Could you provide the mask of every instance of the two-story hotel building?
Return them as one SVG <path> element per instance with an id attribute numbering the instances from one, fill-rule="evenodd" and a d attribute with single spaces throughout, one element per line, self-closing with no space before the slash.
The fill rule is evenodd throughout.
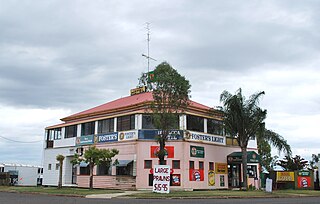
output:
<path id="1" fill-rule="evenodd" d="M 47 127 L 45 133 L 43 185 L 56 186 L 58 182 L 59 165 L 55 158 L 59 153 L 65 156 L 63 167 L 63 186 L 89 187 L 89 166 L 83 162 L 79 165 L 73 166 L 70 162 L 76 152 L 83 153 L 90 145 L 94 145 L 98 148 L 115 148 L 119 150 L 119 154 L 113 159 L 118 159 L 119 163 L 109 168 L 104 163 L 94 167 L 94 188 L 141 189 L 152 189 L 152 166 L 159 163 L 156 154 L 159 145 L 155 139 L 159 132 L 154 128 L 150 114 L 147 110 L 153 98 L 151 92 L 146 92 L 115 100 L 99 106 L 71 115 L 61 119 L 63 123 Z M 242 181 L 241 152 L 234 139 L 225 136 L 222 119 L 222 112 L 190 100 L 189 107 L 184 113 L 177 115 L 176 128 L 170 132 L 166 146 L 167 153 L 166 158 L 166 163 L 171 166 L 171 190 L 176 188 L 188 190 L 195 189 L 221 189 L 239 187 Z M 249 183 L 258 188 L 259 168 L 256 141 L 251 140 L 248 147 L 248 169 Z"/>

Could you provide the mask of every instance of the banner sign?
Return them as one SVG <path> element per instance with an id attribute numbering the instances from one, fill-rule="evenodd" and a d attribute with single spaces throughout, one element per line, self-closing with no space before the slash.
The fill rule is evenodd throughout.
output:
<path id="1" fill-rule="evenodd" d="M 76 141 L 76 145 L 80 146 L 83 145 L 89 145 L 94 143 L 94 135 L 89 135 L 85 136 L 77 137 Z"/>
<path id="2" fill-rule="evenodd" d="M 280 181 L 289 182 L 294 181 L 294 172 L 277 172 L 277 179 L 275 180 Z"/>
<path id="3" fill-rule="evenodd" d="M 221 136 L 214 135 L 204 134 L 199 133 L 190 131 L 185 131 L 185 137 L 184 135 L 185 140 L 201 142 L 206 143 L 222 145 L 226 145 L 225 137 Z"/>
<path id="4" fill-rule="evenodd" d="M 112 133 L 100 134 L 97 136 L 97 141 L 98 143 L 113 142 L 118 141 L 118 133 L 116 132 Z"/>
<path id="5" fill-rule="evenodd" d="M 215 166 L 215 170 L 216 174 L 227 174 L 228 172 L 228 168 L 226 163 L 216 163 Z"/>
<path id="6" fill-rule="evenodd" d="M 190 169 L 189 172 L 189 180 L 192 181 L 204 181 L 204 170 L 202 169 Z"/>
<path id="7" fill-rule="evenodd" d="M 139 139 L 146 139 L 155 140 L 156 136 L 161 135 L 161 131 L 159 130 L 139 130 Z M 183 131 L 181 130 L 170 130 L 168 135 L 167 138 L 170 141 L 178 140 L 182 140 L 183 138 Z"/>
<path id="8" fill-rule="evenodd" d="M 214 171 L 210 170 L 208 172 L 208 185 L 210 186 L 214 186 L 215 184 L 215 175 Z"/>
<path id="9" fill-rule="evenodd" d="M 136 130 L 132 131 L 128 131 L 118 132 L 118 140 L 121 141 L 130 140 L 134 140 L 138 139 L 138 135 Z"/>
<path id="10" fill-rule="evenodd" d="M 190 146 L 190 157 L 204 158 L 205 156 L 205 154 L 204 147 L 196 146 Z"/>
<path id="11" fill-rule="evenodd" d="M 166 153 L 167 154 L 165 154 L 167 158 L 174 158 L 174 146 L 165 146 L 165 148 L 164 148 Z M 150 148 L 150 152 L 151 158 L 158 158 L 158 155 L 157 157 L 158 152 L 160 149 L 160 147 L 158 146 L 151 146 Z"/>
<path id="12" fill-rule="evenodd" d="M 154 165 L 153 178 L 153 192 L 160 193 L 169 193 L 170 191 L 170 166 L 168 165 Z"/>

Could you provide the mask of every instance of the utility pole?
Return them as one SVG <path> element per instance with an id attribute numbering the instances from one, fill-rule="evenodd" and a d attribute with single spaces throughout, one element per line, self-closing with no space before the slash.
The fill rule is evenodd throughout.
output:
<path id="1" fill-rule="evenodd" d="M 149 73 L 150 69 L 150 59 L 155 61 L 157 60 L 151 57 L 150 56 L 150 26 L 149 28 L 150 24 L 149 22 L 146 23 L 147 37 L 147 55 L 143 54 L 141 55 L 147 59 L 148 67 L 148 72 L 146 73 Z"/>

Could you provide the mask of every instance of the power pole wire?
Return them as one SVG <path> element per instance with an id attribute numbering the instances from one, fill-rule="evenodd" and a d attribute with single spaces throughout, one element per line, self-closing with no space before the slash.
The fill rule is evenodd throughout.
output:
<path id="1" fill-rule="evenodd" d="M 33 141 L 21 141 L 10 139 L 6 137 L 0 136 L 0 138 L 13 142 L 22 143 L 34 143 L 43 142 L 43 140 Z"/>

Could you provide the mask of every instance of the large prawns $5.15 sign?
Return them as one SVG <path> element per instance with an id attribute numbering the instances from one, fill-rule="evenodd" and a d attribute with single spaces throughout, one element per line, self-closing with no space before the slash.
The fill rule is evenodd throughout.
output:
<path id="1" fill-rule="evenodd" d="M 154 165 L 153 178 L 153 192 L 160 193 L 169 193 L 170 189 L 169 190 L 170 184 L 170 166 L 168 165 Z"/>

